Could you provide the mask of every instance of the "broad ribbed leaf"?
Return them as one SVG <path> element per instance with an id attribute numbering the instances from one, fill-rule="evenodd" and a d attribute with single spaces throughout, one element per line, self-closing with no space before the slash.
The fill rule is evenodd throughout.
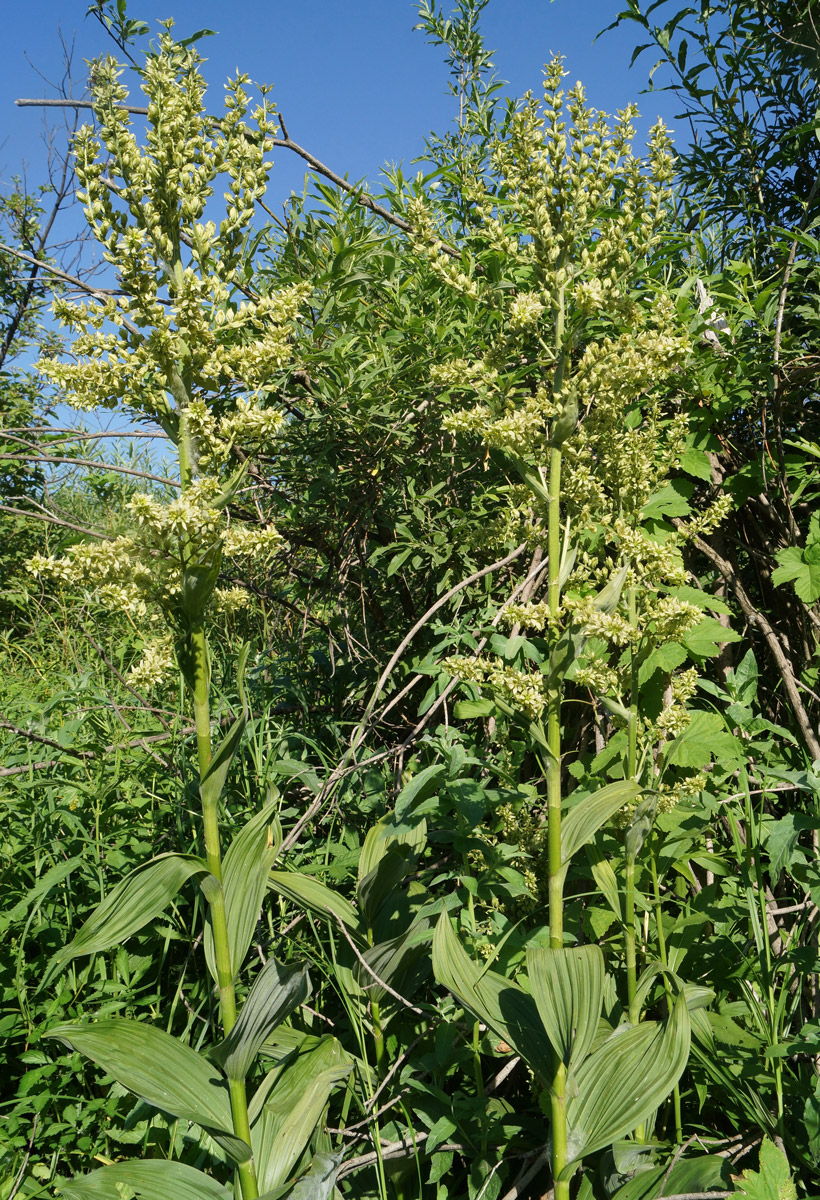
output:
<path id="1" fill-rule="evenodd" d="M 663 1103 L 679 1079 L 688 1061 L 690 1038 L 689 1018 L 685 998 L 682 993 L 676 999 L 670 1018 L 664 1025 L 654 1022 L 643 1022 L 636 1026 L 617 1030 L 598 1048 L 591 1053 L 569 1077 L 567 1091 L 568 1165 L 561 1178 L 570 1178 L 579 1159 L 605 1147 L 634 1129 Z"/>
<path id="2" fill-rule="evenodd" d="M 249 1147 L 233 1134 L 228 1090 L 218 1069 L 205 1058 L 164 1031 L 143 1023 L 122 1018 L 109 1018 L 92 1023 L 66 1023 L 53 1027 L 46 1036 L 57 1038 L 89 1058 L 126 1088 L 150 1104 L 204 1127 L 235 1161 L 243 1161 L 249 1157 Z"/>
<path id="3" fill-rule="evenodd" d="M 516 984 L 493 972 L 481 968 L 471 960 L 462 947 L 446 913 L 442 913 L 433 936 L 433 970 L 437 980 L 450 990 L 463 1004 L 531 1065 L 545 1084 L 552 1076 L 552 1057 L 549 1042 L 542 1025 L 534 999 Z"/>
<path id="4" fill-rule="evenodd" d="M 242 1007 L 237 1021 L 224 1041 L 211 1052 L 211 1056 L 222 1068 L 229 1078 L 239 1080 L 244 1079 L 265 1039 L 295 1008 L 303 1003 L 310 994 L 311 989 L 307 966 L 283 966 L 271 958 L 257 977 Z"/>
<path id="5" fill-rule="evenodd" d="M 123 1196 L 134 1193 L 139 1200 L 233 1200 L 233 1189 L 226 1187 L 194 1168 L 177 1161 L 163 1160 L 134 1161 L 107 1166 L 58 1186 L 59 1193 L 67 1200 L 122 1200 Z"/>
<path id="6" fill-rule="evenodd" d="M 272 803 L 251 818 L 233 839 L 223 859 L 223 884 L 229 945 L 231 950 L 233 974 L 237 974 L 242 966 L 255 931 L 266 889 L 270 870 L 281 844 L 281 830 L 277 820 L 271 831 L 271 818 L 276 806 Z M 207 962 L 213 978 L 217 978 L 211 926 L 206 926 L 204 943 Z"/>
<path id="7" fill-rule="evenodd" d="M 561 829 L 561 857 L 563 866 L 567 865 L 578 849 L 591 841 L 595 834 L 623 805 L 637 796 L 641 790 L 634 780 L 625 780 L 610 784 L 575 804 L 563 818 Z"/>
<path id="8" fill-rule="evenodd" d="M 302 875 L 296 872 L 271 871 L 268 878 L 268 885 L 301 907 L 322 917 L 341 921 L 351 930 L 359 933 L 359 920 L 357 912 L 349 902 L 313 877 Z"/>
<path id="9" fill-rule="evenodd" d="M 570 948 L 529 948 L 526 955 L 530 985 L 541 1019 L 555 1051 L 567 1066 L 577 1067 L 587 1055 L 595 1037 L 601 1012 L 605 971 L 603 954 L 596 944 Z"/>
<path id="10" fill-rule="evenodd" d="M 207 873 L 207 865 L 197 856 L 168 853 L 149 861 L 131 873 L 116 886 L 89 917 L 71 942 L 56 953 L 49 966 L 47 978 L 77 956 L 94 954 L 120 944 L 163 912 L 186 880 L 195 875 Z"/>
<path id="11" fill-rule="evenodd" d="M 349 1074 L 353 1064 L 336 1038 L 326 1037 L 318 1040 L 307 1038 L 295 1056 L 281 1067 L 271 1085 L 270 1080 L 263 1082 L 260 1092 L 264 1089 L 266 1096 L 260 1111 L 255 1097 L 250 1107 L 252 1126 L 251 1134 L 260 1192 L 273 1191 L 287 1181 L 312 1136 L 334 1086 Z"/>
<path id="12" fill-rule="evenodd" d="M 410 828 L 403 828 L 397 833 L 394 828 L 395 816 L 387 816 L 382 818 L 369 830 L 362 848 L 358 868 L 358 881 L 360 885 L 378 865 L 391 846 L 398 844 L 410 846 L 414 850 L 420 850 L 425 846 L 427 829 L 426 821 L 422 819 Z"/>
<path id="13" fill-rule="evenodd" d="M 294 1186 L 287 1185 L 264 1193 L 258 1200 L 330 1200 L 334 1193 L 337 1175 L 345 1151 L 340 1151 L 333 1154 L 319 1153 L 315 1156 L 307 1173 L 300 1178 Z"/>
<path id="14" fill-rule="evenodd" d="M 731 1165 L 728 1160 L 715 1155 L 698 1157 L 678 1162 L 670 1170 L 667 1164 L 642 1171 L 615 1192 L 611 1200 L 655 1200 L 663 1183 L 662 1194 L 673 1195 L 709 1192 L 713 1190 L 732 1190 Z"/>

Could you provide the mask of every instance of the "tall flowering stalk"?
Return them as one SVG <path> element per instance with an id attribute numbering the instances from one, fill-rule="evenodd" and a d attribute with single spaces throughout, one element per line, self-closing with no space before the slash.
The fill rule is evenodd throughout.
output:
<path id="1" fill-rule="evenodd" d="M 530 1047 L 518 1045 L 548 1087 L 551 1116 L 551 1154 L 556 1200 L 568 1200 L 570 1178 L 583 1156 L 636 1128 L 674 1087 L 688 1055 L 688 1017 L 679 995 L 656 1057 L 642 1055 L 652 1022 L 643 1022 L 635 959 L 634 864 L 647 814 L 660 802 L 652 748 L 686 722 L 685 701 L 695 684 L 680 677 L 675 702 L 654 721 L 638 711 L 638 669 L 652 648 L 678 640 L 703 619 L 701 610 L 674 593 L 686 582 L 681 550 L 686 534 L 658 537 L 647 530 L 644 509 L 677 465 L 688 431 L 675 388 L 691 347 L 673 297 L 653 281 L 648 265 L 668 212 L 673 156 L 662 124 L 652 129 L 646 162 L 632 154 L 634 108 L 621 111 L 614 124 L 587 106 L 581 84 L 564 94 L 562 61 L 556 58 L 546 70 L 543 103 L 528 96 L 495 143 L 488 172 L 473 181 L 474 232 L 458 265 L 442 255 L 439 232 L 422 199 L 410 206 L 419 248 L 440 278 L 486 309 L 494 337 L 480 360 L 453 362 L 435 370 L 435 383 L 464 400 L 464 408 L 445 420 L 454 433 L 477 434 L 520 481 L 499 524 L 499 534 L 547 550 L 546 599 L 508 606 L 505 620 L 536 639 L 525 658 L 515 638 L 507 659 L 461 656 L 448 660 L 451 674 L 491 692 L 500 711 L 527 727 L 531 749 L 542 763 L 546 784 L 549 949 L 528 953 L 530 986 L 553 1057 L 549 1073 Z M 628 1013 L 635 1050 L 618 1063 L 605 1045 L 590 1053 L 600 1014 L 605 966 L 598 946 L 570 947 L 563 924 L 563 888 L 571 854 L 620 812 L 634 815 L 627 836 L 628 895 L 624 914 Z M 569 682 L 588 689 L 626 735 L 622 782 L 603 787 L 563 815 L 562 770 L 565 690 Z M 504 1006 L 488 1007 L 487 971 L 476 977 L 445 924 L 440 925 L 434 957 L 437 974 L 470 1007 L 514 1043 L 515 1030 L 503 1022 Z M 628 1081 L 636 1100 L 622 1109 L 596 1087 L 604 1077 L 616 1092 Z M 721 520 L 722 508 L 699 518 L 706 526 Z"/>
<path id="2" fill-rule="evenodd" d="M 274 439 L 284 417 L 270 402 L 280 371 L 291 359 L 295 320 L 308 295 L 301 284 L 263 295 L 248 293 L 239 277 L 255 204 L 266 188 L 275 118 L 264 88 L 261 103 L 251 111 L 244 75 L 226 86 L 224 114 L 217 120 L 206 113 L 199 57 L 193 48 L 174 42 L 168 22 L 141 75 L 149 111 L 142 145 L 132 127 L 119 65 L 109 57 L 94 64 L 92 90 L 97 128 L 83 127 L 75 137 L 74 154 L 87 220 L 114 271 L 121 296 L 76 303 L 59 300 L 54 310 L 73 335 L 73 360 L 44 359 L 38 369 L 58 388 L 62 399 L 80 410 L 116 409 L 161 427 L 178 453 L 179 495 L 168 503 L 140 494 L 130 501 L 131 531 L 109 542 L 74 546 L 61 558 L 38 558 L 33 571 L 93 588 L 101 601 L 128 612 L 136 623 L 159 630 L 138 669 L 147 678 L 167 668 L 172 652 L 185 681 L 195 718 L 205 859 L 167 854 L 138 870 L 114 890 L 55 963 L 114 944 L 159 913 L 186 877 L 199 876 L 209 907 L 208 959 L 219 993 L 222 1042 L 213 1055 L 226 1075 L 220 1084 L 195 1053 L 168 1037 L 156 1056 L 154 1042 L 168 1036 L 134 1022 L 114 1021 L 58 1027 L 54 1032 L 141 1095 L 206 1127 L 236 1163 L 243 1200 L 249 1200 L 283 1180 L 262 1098 L 257 1105 L 257 1120 L 270 1136 L 251 1131 L 245 1079 L 264 1035 L 307 994 L 307 974 L 267 964 L 239 1014 L 234 981 L 248 948 L 276 846 L 266 824 L 255 817 L 235 838 L 229 853 L 243 865 L 229 874 L 220 843 L 219 802 L 229 764 L 242 730 L 242 717 L 215 753 L 211 734 L 209 624 L 217 612 L 243 604 L 243 591 L 218 584 L 224 559 L 266 561 L 283 541 L 273 526 L 248 526 L 226 514 L 245 477 L 247 456 Z M 218 181 L 225 181 L 224 214 L 218 223 L 211 218 Z M 177 1067 L 191 1087 L 169 1095 L 165 1081 Z M 298 1160 L 317 1113 L 307 1118 L 305 1139 L 290 1146 Z M 158 1057 L 154 1076 L 146 1064 Z"/>

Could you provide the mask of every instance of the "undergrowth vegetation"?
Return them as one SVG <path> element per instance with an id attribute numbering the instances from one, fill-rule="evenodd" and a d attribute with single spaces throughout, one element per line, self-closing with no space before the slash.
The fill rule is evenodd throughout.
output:
<path id="1" fill-rule="evenodd" d="M 43 317 L 51 263 L 40 206 L 14 193 L 2 257 L 0 730 L 3 889 L 0 1025 L 8 1064 L 0 1111 L 0 1196 L 168 1200 L 517 1200 L 649 1200 L 730 1195 L 785 1200 L 816 1194 L 820 1153 L 820 1008 L 818 948 L 820 481 L 815 349 L 818 327 L 816 4 L 724 0 L 690 9 L 630 0 L 616 23 L 638 25 L 700 136 L 676 155 L 661 123 L 638 153 L 631 106 L 612 119 L 594 110 L 555 57 L 537 94 L 507 102 L 479 28 L 486 0 L 460 0 L 448 18 L 431 2 L 418 4 L 419 28 L 444 54 L 459 115 L 451 132 L 429 138 L 423 172 L 385 174 L 379 195 L 352 187 L 314 159 L 305 194 L 270 214 L 271 157 L 296 151 L 267 90 L 238 75 L 215 112 L 194 36 L 177 41 L 170 21 L 142 51 L 148 30 L 119 3 L 91 6 L 134 69 L 105 57 L 92 70 L 93 119 L 73 136 L 71 169 L 107 276 L 55 275 L 59 337 Z M 100 410 L 117 417 L 116 438 L 94 428 Z M 19 365 L 36 345 L 36 374 Z"/>

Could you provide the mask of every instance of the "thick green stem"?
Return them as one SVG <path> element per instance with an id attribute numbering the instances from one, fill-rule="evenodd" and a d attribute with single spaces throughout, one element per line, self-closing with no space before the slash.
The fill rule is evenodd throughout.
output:
<path id="1" fill-rule="evenodd" d="M 236 1021 L 236 998 L 233 980 L 233 971 L 223 886 L 217 799 L 203 801 L 202 809 L 206 859 L 209 871 L 217 883 L 208 892 L 222 1027 L 226 1037 Z M 189 637 L 193 699 L 200 778 L 206 773 L 212 757 L 209 697 L 210 678 L 208 649 L 204 629 L 200 626 L 192 630 Z M 229 1080 L 229 1090 L 234 1132 L 250 1146 L 251 1142 L 246 1090 L 244 1080 Z M 252 1158 L 237 1167 L 243 1200 L 255 1200 L 259 1195 L 254 1162 Z"/>
<path id="2" fill-rule="evenodd" d="M 653 843 L 650 849 L 650 866 L 653 888 L 659 958 L 664 967 L 668 967 L 668 960 L 658 875 L 655 848 Z M 677 1144 L 681 1146 L 683 1140 L 681 1098 L 680 1085 L 676 1084 L 673 1090 L 673 1102 L 675 1126 L 675 1139 Z M 672 989 L 668 977 L 664 974 L 663 981 L 666 998 L 668 1014 L 671 1016 L 673 1005 Z"/>
<path id="3" fill-rule="evenodd" d="M 635 936 L 635 857 L 628 854 L 626 860 L 625 915 L 625 950 L 627 981 L 627 993 L 629 1008 L 629 1019 L 632 1024 L 638 1024 L 639 1014 L 636 1007 L 637 973 L 636 967 Z"/>
<path id="4" fill-rule="evenodd" d="M 551 681 L 548 695 L 547 728 L 548 761 L 547 766 L 549 910 L 550 947 L 554 949 L 563 948 L 563 876 L 561 857 L 561 733 L 562 679 Z M 557 619 L 560 603 L 561 523 L 560 507 L 562 454 L 560 446 L 552 446 L 550 453 L 548 524 L 548 605 L 551 616 Z M 569 1200 L 569 1181 L 558 1181 L 567 1161 L 566 1069 L 562 1059 L 556 1053 L 551 1091 L 552 1168 L 555 1200 Z M 564 297 L 561 293 L 555 329 L 557 364 L 554 383 L 557 391 L 563 384 L 564 360 Z"/>

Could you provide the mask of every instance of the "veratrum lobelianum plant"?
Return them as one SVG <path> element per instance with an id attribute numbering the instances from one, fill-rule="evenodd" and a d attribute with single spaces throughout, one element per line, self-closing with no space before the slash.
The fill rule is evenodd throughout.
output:
<path id="1" fill-rule="evenodd" d="M 127 612 L 138 626 L 158 631 L 137 671 L 146 680 L 177 662 L 195 713 L 203 855 L 166 853 L 142 865 L 117 885 L 52 963 L 50 977 L 76 958 L 114 947 L 163 912 L 185 881 L 196 878 L 207 901 L 206 959 L 219 993 L 220 1029 L 214 1031 L 206 1057 L 157 1027 L 120 1017 L 60 1025 L 50 1031 L 144 1100 L 207 1131 L 211 1161 L 235 1170 L 242 1200 L 280 1193 L 303 1158 L 331 1090 L 352 1065 L 334 1038 L 321 1038 L 266 1075 L 249 1101 L 245 1081 L 266 1038 L 310 993 L 307 969 L 268 960 L 239 1008 L 235 986 L 250 945 L 280 838 L 271 799 L 235 836 L 222 856 L 219 808 L 226 777 L 247 720 L 241 657 L 237 682 L 244 709 L 216 750 L 212 747 L 208 626 L 216 612 L 243 604 L 244 592 L 217 586 L 223 558 L 269 559 L 283 540 L 274 527 L 245 525 L 226 514 L 246 475 L 248 455 L 271 443 L 284 418 L 269 402 L 277 375 L 290 360 L 295 321 L 309 291 L 301 285 L 262 295 L 248 288 L 242 273 L 254 204 L 265 190 L 274 117 L 266 92 L 252 113 L 244 75 L 227 84 L 224 115 L 208 116 L 199 58 L 192 46 L 174 42 L 169 21 L 140 73 L 149 108 L 143 146 L 133 131 L 119 65 L 110 57 L 94 63 L 92 91 L 97 127 L 81 128 L 72 147 L 87 220 L 115 273 L 123 295 L 55 304 L 56 313 L 73 335 L 73 360 L 44 359 L 38 369 L 58 387 L 62 399 L 82 410 L 115 409 L 162 428 L 178 454 L 179 496 L 168 503 L 140 494 L 129 502 L 134 531 L 113 540 L 74 546 L 60 559 L 39 557 L 32 570 L 95 589 L 97 598 Z M 139 1193 L 144 1197 L 234 1197 L 234 1189 L 181 1162 L 131 1161 L 103 1168 L 62 1187 L 69 1200 Z M 218 225 L 208 217 L 218 181 L 226 181 L 224 215 Z M 325 1179 L 335 1174 L 332 1160 L 317 1154 L 315 1166 Z"/>
<path id="2" fill-rule="evenodd" d="M 657 813 L 703 784 L 692 772 L 666 782 L 664 750 L 685 728 L 698 673 L 675 656 L 668 671 L 666 706 L 654 713 L 639 706 L 639 669 L 660 649 L 678 644 L 704 617 L 702 604 L 693 603 L 680 550 L 687 537 L 714 527 L 726 512 L 724 500 L 673 535 L 652 533 L 646 519 L 685 448 L 688 423 L 677 392 L 691 346 L 686 315 L 649 268 L 668 214 L 673 163 L 668 136 L 661 124 L 652 130 L 646 163 L 631 153 L 633 108 L 620 113 L 613 127 L 587 104 L 580 84 L 564 96 L 562 61 L 555 58 L 546 72 L 542 104 L 528 96 L 491 147 L 485 169 L 476 171 L 469 191 L 475 217 L 459 264 L 446 255 L 432 207 L 419 197 L 407 204 L 417 247 L 436 275 L 485 311 L 494 336 L 481 358 L 451 362 L 434 370 L 433 384 L 464 401 L 464 409 L 444 421 L 455 434 L 479 434 L 491 455 L 521 480 L 499 522 L 502 534 L 546 554 L 546 600 L 510 605 L 505 615 L 512 630 L 502 656 L 459 656 L 448 660 L 450 673 L 492 697 L 484 709 L 522 724 L 546 782 L 546 861 L 534 866 L 548 877 L 549 947 L 528 950 L 529 991 L 470 960 L 445 913 L 432 943 L 435 974 L 462 1002 L 527 1060 L 549 1097 L 551 1157 L 556 1200 L 568 1200 L 570 1180 L 584 1158 L 632 1132 L 642 1142 L 653 1114 L 676 1086 L 689 1054 L 689 1007 L 706 1002 L 669 970 L 664 953 L 638 979 L 635 950 L 635 860 Z M 622 913 L 627 1003 L 622 1024 L 601 1033 L 602 1002 L 615 988 L 598 945 L 575 946 L 563 926 L 563 885 L 572 856 L 612 820 L 624 827 L 626 889 Z M 565 816 L 562 777 L 565 690 L 585 688 L 618 729 L 613 748 L 622 761 L 621 780 L 574 798 Z M 644 1006 L 660 978 L 667 992 L 667 1022 L 641 1019 Z"/>

